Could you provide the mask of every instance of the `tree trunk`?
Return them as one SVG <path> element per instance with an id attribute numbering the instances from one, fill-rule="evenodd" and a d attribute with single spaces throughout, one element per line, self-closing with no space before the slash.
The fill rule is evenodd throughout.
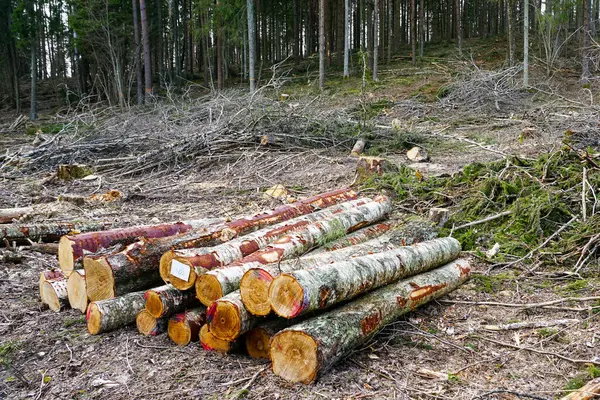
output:
<path id="1" fill-rule="evenodd" d="M 156 318 L 149 313 L 145 308 L 137 314 L 136 319 L 136 325 L 138 330 L 142 335 L 149 336 L 157 336 L 166 332 L 168 326 L 169 318 Z"/>
<path id="2" fill-rule="evenodd" d="M 276 334 L 271 341 L 271 356 L 273 373 L 289 381 L 309 383 L 314 382 L 319 374 L 330 368 L 339 360 L 355 348 L 364 343 L 385 326 L 407 313 L 435 298 L 454 290 L 468 278 L 470 271 L 469 263 L 465 260 L 457 260 L 441 268 L 388 285 L 364 296 L 357 300 L 318 316 L 295 325 Z"/>
<path id="3" fill-rule="evenodd" d="M 422 58 L 424 54 L 425 32 L 425 19 L 424 6 L 425 8 L 424 0 L 420 0 L 419 7 L 419 56 Z"/>
<path id="4" fill-rule="evenodd" d="M 190 309 L 175 315 L 169 320 L 168 327 L 168 336 L 174 343 L 180 346 L 185 346 L 192 342 L 197 342 L 199 339 L 199 333 L 201 328 L 206 322 L 206 310 L 203 306 L 199 308 Z"/>
<path id="5" fill-rule="evenodd" d="M 155 318 L 168 317 L 176 313 L 182 312 L 187 308 L 198 306 L 200 305 L 193 291 L 181 291 L 170 285 L 165 285 L 146 291 L 144 296 L 146 300 L 145 307 L 148 312 Z"/>
<path id="6" fill-rule="evenodd" d="M 410 38 L 411 46 L 412 66 L 416 65 L 416 7 L 415 0 L 410 0 Z"/>
<path id="7" fill-rule="evenodd" d="M 141 27 L 142 41 L 143 45 L 144 59 L 145 90 L 145 98 L 146 104 L 149 104 L 152 100 L 153 93 L 152 82 L 151 59 L 150 56 L 150 42 L 148 25 L 146 9 L 146 0 L 140 0 Z"/>
<path id="8" fill-rule="evenodd" d="M 581 83 L 584 85 L 588 85 L 591 77 L 590 70 L 590 44 L 591 40 L 590 29 L 590 14 L 591 8 L 590 6 L 591 0 L 583 0 L 583 36 L 582 59 L 582 72 Z"/>
<path id="9" fill-rule="evenodd" d="M 0 224 L 11 223 L 16 219 L 19 219 L 28 214 L 30 214 L 34 211 L 32 207 L 21 207 L 19 208 L 10 208 L 0 209 Z"/>
<path id="10" fill-rule="evenodd" d="M 254 0 L 247 0 L 248 40 L 248 67 L 249 75 L 250 93 L 254 93 L 256 89 L 255 74 L 256 48 L 256 29 L 254 7 Z"/>
<path id="11" fill-rule="evenodd" d="M 508 62 L 509 66 L 513 66 L 515 61 L 515 46 L 516 48 L 515 41 L 514 22 L 513 7 L 512 0 L 505 0 L 506 6 L 507 23 L 509 52 L 508 53 Z"/>
<path id="12" fill-rule="evenodd" d="M 272 308 L 278 315 L 287 318 L 294 318 L 311 311 L 324 309 L 343 301 L 354 298 L 359 295 L 395 281 L 430 269 L 449 262 L 459 256 L 461 249 L 460 243 L 455 238 L 441 238 L 407 247 L 403 247 L 385 252 L 360 257 L 347 261 L 339 262 L 307 270 L 301 270 L 283 274 L 277 277 L 272 283 L 269 290 L 269 296 Z"/>
<path id="13" fill-rule="evenodd" d="M 524 15 L 523 42 L 523 86 L 528 88 L 529 84 L 529 0 L 524 0 L 524 4 L 523 11 Z"/>
<path id="14" fill-rule="evenodd" d="M 28 240 L 34 241 L 54 242 L 58 241 L 61 237 L 74 231 L 85 232 L 97 231 L 109 229 L 112 224 L 108 222 L 83 222 L 79 223 L 57 222 L 44 224 L 26 225 L 16 224 L 0 225 L 0 243 L 12 242 L 21 243 L 29 243 Z"/>
<path id="15" fill-rule="evenodd" d="M 254 316 L 248 312 L 242 303 L 239 291 L 234 291 L 212 303 L 207 312 L 207 323 L 211 333 L 219 339 L 231 342 L 238 338 L 241 335 L 266 320 L 263 318 Z"/>
<path id="16" fill-rule="evenodd" d="M 137 4 L 138 0 L 132 0 L 133 21 L 135 50 L 134 63 L 136 69 L 137 83 L 137 105 L 143 105 L 144 101 L 144 97 L 143 84 L 144 86 L 143 78 L 141 60 L 141 46 L 139 29 Z"/>
<path id="17" fill-rule="evenodd" d="M 74 235 L 67 235 L 60 238 L 59 245 L 59 251 L 58 256 L 59 266 L 68 277 L 71 272 L 75 262 L 82 257 L 85 251 L 94 253 L 103 248 L 107 248 L 116 244 L 127 245 L 137 240 L 141 237 L 148 238 L 157 238 L 176 235 L 190 231 L 205 230 L 211 225 L 218 223 L 219 219 L 202 219 L 196 220 L 161 224 L 155 225 L 145 225 L 114 229 L 96 232 L 91 232 Z"/>
<path id="18" fill-rule="evenodd" d="M 356 194 L 347 188 L 320 194 L 295 203 L 282 206 L 270 211 L 232 221 L 208 230 L 191 231 L 184 234 L 171 237 L 148 239 L 143 239 L 128 246 L 122 251 L 111 254 L 93 257 L 85 257 L 89 264 L 92 260 L 97 272 L 103 274 L 105 280 L 94 289 L 97 296 L 106 298 L 115 296 L 114 283 L 118 283 L 114 276 L 114 272 L 118 271 L 126 282 L 135 284 L 137 278 L 144 278 L 139 284 L 139 288 L 152 282 L 158 283 L 161 277 L 166 278 L 168 271 L 162 271 L 162 266 L 169 266 L 171 261 L 160 258 L 166 253 L 174 249 L 192 248 L 213 245 L 230 240 L 237 236 L 251 232 L 265 226 L 291 219 L 295 217 L 313 212 L 318 209 L 346 201 L 356 199 Z M 87 267 L 86 271 L 88 282 L 88 297 L 90 293 L 92 275 Z"/>
<path id="19" fill-rule="evenodd" d="M 305 228 L 312 223 L 332 216 L 340 212 L 352 209 L 367 203 L 371 200 L 367 198 L 347 202 L 332 206 L 320 211 L 300 216 L 286 222 L 262 229 L 214 247 L 210 247 L 175 250 L 161 257 L 161 263 L 171 260 L 169 265 L 164 267 L 167 274 L 165 281 L 171 282 L 177 289 L 186 290 L 194 286 L 197 277 L 209 271 L 226 266 L 267 246 L 281 237 Z"/>
<path id="20" fill-rule="evenodd" d="M 52 311 L 58 312 L 69 305 L 67 295 L 67 280 L 63 277 L 58 277 L 54 279 L 46 279 L 42 284 L 40 295 L 43 304 L 47 304 Z"/>
<path id="21" fill-rule="evenodd" d="M 319 0 L 319 23 L 318 21 L 319 30 L 319 87 L 322 92 L 324 90 L 325 78 L 325 60 L 326 54 L 325 31 L 325 0 Z"/>
<path id="22" fill-rule="evenodd" d="M 204 350 L 211 351 L 216 351 L 226 353 L 232 352 L 234 350 L 238 348 L 237 342 L 232 342 L 221 339 L 214 335 L 211 331 L 208 324 L 201 327 L 200 334 L 200 342 Z"/>
<path id="23" fill-rule="evenodd" d="M 345 0 L 344 15 L 345 20 L 344 21 L 344 68 L 343 77 L 349 77 L 349 69 L 350 47 L 350 28 L 351 30 L 350 23 L 351 25 L 350 16 L 350 0 Z"/>
<path id="24" fill-rule="evenodd" d="M 88 330 L 90 334 L 95 335 L 117 329 L 132 324 L 136 321 L 137 314 L 145 308 L 144 291 L 139 291 L 126 294 L 120 297 L 91 302 L 88 307 L 86 315 Z"/>
<path id="25" fill-rule="evenodd" d="M 374 0 L 373 23 L 373 62 L 372 77 L 374 81 L 378 81 L 378 61 L 379 55 L 378 57 L 379 43 L 379 10 L 380 6 L 379 4 L 379 0 Z"/>
<path id="26" fill-rule="evenodd" d="M 83 313 L 85 313 L 87 309 L 88 301 L 86 286 L 85 273 L 84 269 L 79 269 L 73 271 L 70 275 L 67 281 L 67 286 L 68 298 L 71 308 L 79 310 Z"/>
<path id="27" fill-rule="evenodd" d="M 220 7 L 219 0 L 216 1 L 217 13 L 216 19 L 217 41 L 216 51 L 217 53 L 217 87 L 218 91 L 222 91 L 224 87 L 223 64 L 223 33 L 222 22 L 219 9 Z"/>
<path id="28" fill-rule="evenodd" d="M 337 214 L 333 217 L 313 223 L 305 228 L 290 235 L 282 237 L 267 247 L 223 268 L 210 271 L 198 278 L 196 282 L 196 295 L 203 304 L 208 305 L 223 296 L 237 289 L 243 276 L 249 269 L 267 264 L 277 263 L 282 260 L 302 254 L 314 247 L 329 240 L 334 240 L 363 226 L 384 218 L 391 210 L 391 204 L 388 198 L 379 195 L 373 202 L 345 212 Z"/>
<path id="29" fill-rule="evenodd" d="M 36 43 L 35 38 L 32 38 L 30 46 L 30 57 L 31 81 L 30 104 L 30 120 L 34 122 L 37 118 L 37 60 Z"/>

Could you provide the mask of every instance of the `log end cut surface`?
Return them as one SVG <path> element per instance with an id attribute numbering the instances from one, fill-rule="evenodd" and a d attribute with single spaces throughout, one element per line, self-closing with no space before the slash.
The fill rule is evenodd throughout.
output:
<path id="1" fill-rule="evenodd" d="M 219 281 L 216 277 L 209 274 L 205 274 L 198 277 L 195 284 L 196 293 L 197 297 L 202 304 L 208 307 L 215 301 L 222 297 L 223 297 L 223 291 L 221 285 Z"/>
<path id="2" fill-rule="evenodd" d="M 169 273 L 170 271 L 170 266 L 172 261 L 174 257 L 174 252 L 172 251 L 168 251 L 161 256 L 159 264 L 159 272 L 161 277 L 165 283 L 170 283 Z"/>
<path id="3" fill-rule="evenodd" d="M 271 304 L 269 298 L 269 288 L 273 280 L 273 278 L 269 272 L 260 268 L 254 268 L 245 273 L 240 283 L 240 290 L 242 301 L 249 312 L 258 316 L 267 316 L 271 311 Z"/>
<path id="4" fill-rule="evenodd" d="M 302 287 L 292 275 L 282 274 L 272 281 L 269 291 L 269 298 L 272 309 L 280 316 L 287 318 L 292 318 L 299 314 L 306 306 L 307 301 L 304 298 L 304 291 Z"/>
<path id="5" fill-rule="evenodd" d="M 146 310 L 142 310 L 138 314 L 136 318 L 136 324 L 138 331 L 142 334 L 147 336 L 152 335 L 156 332 L 157 322 L 155 318 Z"/>
<path id="6" fill-rule="evenodd" d="M 160 294 L 152 290 L 148 290 L 145 294 L 146 301 L 145 305 L 147 312 L 155 318 L 159 318 L 163 316 L 164 308 L 163 302 L 162 302 Z"/>
<path id="7" fill-rule="evenodd" d="M 274 336 L 271 342 L 270 350 L 273 372 L 277 375 L 291 382 L 297 382 L 310 383 L 315 380 L 318 368 L 317 344 L 313 338 L 303 332 L 288 330 Z"/>
<path id="8" fill-rule="evenodd" d="M 52 311 L 59 312 L 61 308 L 61 302 L 59 297 L 55 290 L 49 281 L 45 281 L 42 285 L 42 288 L 40 293 L 41 299 L 43 303 L 47 304 Z"/>
<path id="9" fill-rule="evenodd" d="M 86 277 L 87 294 L 90 301 L 97 301 L 115 297 L 114 282 L 113 271 L 105 258 L 93 259 L 85 256 L 84 261 L 84 265 Z"/>
<path id="10" fill-rule="evenodd" d="M 239 311 L 236 305 L 227 301 L 217 301 L 212 304 L 207 313 L 207 320 L 210 327 L 211 333 L 221 339 L 225 340 L 232 341 L 238 337 L 240 332 L 241 322 Z"/>
<path id="11" fill-rule="evenodd" d="M 184 346 L 188 345 L 191 341 L 191 330 L 185 318 L 171 318 L 168 323 L 168 335 L 171 340 L 176 344 L 180 346 Z"/>
<path id="12" fill-rule="evenodd" d="M 100 331 L 102 319 L 102 314 L 98 307 L 95 303 L 90 303 L 88 307 L 86 318 L 87 318 L 87 322 L 88 332 L 93 335 L 97 335 Z"/>
<path id="13" fill-rule="evenodd" d="M 247 351 L 250 356 L 254 358 L 258 358 L 269 359 L 270 337 L 264 329 L 260 328 L 256 328 L 251 330 L 245 334 L 245 342 Z"/>
<path id="14" fill-rule="evenodd" d="M 186 290 L 194 286 L 197 277 L 194 266 L 186 259 L 182 257 L 174 257 L 169 264 L 167 278 L 165 282 L 171 283 L 174 287 L 180 290 Z"/>
<path id="15" fill-rule="evenodd" d="M 73 243 L 67 236 L 60 237 L 58 248 L 58 258 L 60 268 L 64 273 L 67 278 L 74 268 Z"/>
<path id="16" fill-rule="evenodd" d="M 208 323 L 202 326 L 200 333 L 200 342 L 203 348 L 210 351 L 229 352 L 232 348 L 232 343 L 228 341 L 220 339 L 213 334 L 210 330 Z"/>
<path id="17" fill-rule="evenodd" d="M 69 277 L 67 283 L 67 290 L 69 303 L 71 308 L 80 310 L 83 313 L 85 313 L 87 308 L 88 302 L 85 277 L 75 270 Z"/>

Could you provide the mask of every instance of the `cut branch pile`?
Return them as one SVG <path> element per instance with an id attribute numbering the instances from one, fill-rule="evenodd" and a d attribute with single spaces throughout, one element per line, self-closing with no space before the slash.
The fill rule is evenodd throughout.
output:
<path id="1" fill-rule="evenodd" d="M 251 357 L 272 359 L 274 373 L 293 382 L 312 382 L 336 361 L 362 343 L 388 323 L 430 300 L 454 289 L 469 277 L 469 262 L 457 259 L 461 249 L 459 242 L 452 238 L 425 240 L 418 234 L 408 233 L 407 223 L 383 221 L 392 211 L 391 201 L 385 196 L 358 199 L 354 192 L 344 189 L 322 194 L 275 210 L 225 223 L 202 220 L 182 223 L 137 227 L 64 236 L 61 240 L 63 270 L 45 271 L 40 277 L 40 295 L 53 311 L 59 311 L 67 305 L 86 312 L 88 332 L 95 335 L 135 324 L 142 335 L 155 336 L 166 333 L 175 344 L 182 346 L 198 341 L 205 350 L 227 352 L 246 349 Z M 265 318 L 272 311 L 283 318 Z M 84 269 L 74 269 L 82 257 Z M 166 284 L 158 287 L 161 276 Z"/>

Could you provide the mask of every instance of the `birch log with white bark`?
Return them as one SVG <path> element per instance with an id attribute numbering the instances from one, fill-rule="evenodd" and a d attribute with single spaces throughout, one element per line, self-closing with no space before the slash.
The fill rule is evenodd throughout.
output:
<path id="1" fill-rule="evenodd" d="M 139 312 L 145 308 L 144 291 L 138 291 L 114 298 L 91 302 L 88 307 L 86 315 L 88 330 L 90 334 L 95 335 L 117 329 L 134 323 Z"/>

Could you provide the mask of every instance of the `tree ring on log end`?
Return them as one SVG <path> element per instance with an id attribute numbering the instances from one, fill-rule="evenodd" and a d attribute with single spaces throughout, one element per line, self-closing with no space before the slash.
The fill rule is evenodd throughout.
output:
<path id="1" fill-rule="evenodd" d="M 147 311 L 151 316 L 155 318 L 159 318 L 163 316 L 164 306 L 162 302 L 161 297 L 158 293 L 153 290 L 148 290 L 145 294 L 145 300 L 146 298 L 145 306 Z"/>
<path id="2" fill-rule="evenodd" d="M 281 317 L 292 318 L 301 313 L 306 307 L 304 296 L 304 290 L 302 287 L 292 275 L 287 274 L 283 274 L 274 279 L 269 289 L 269 297 L 272 309 Z"/>
<path id="3" fill-rule="evenodd" d="M 67 291 L 69 303 L 71 308 L 80 310 L 83 314 L 86 312 L 88 301 L 86 285 L 86 280 L 84 275 L 77 271 L 73 271 L 69 277 L 67 281 Z"/>
<path id="4" fill-rule="evenodd" d="M 286 330 L 274 336 L 271 341 L 270 352 L 273 372 L 277 375 L 291 382 L 297 382 L 310 383 L 315 380 L 319 365 L 317 351 L 317 344 L 312 337 L 303 332 L 290 330 Z"/>
<path id="5" fill-rule="evenodd" d="M 236 305 L 228 301 L 218 301 L 210 307 L 214 307 L 212 319 L 209 324 L 210 332 L 221 340 L 234 341 L 239 335 L 241 324 L 238 307 Z"/>
<path id="6" fill-rule="evenodd" d="M 97 259 L 86 257 L 84 259 L 84 266 L 86 278 L 87 291 L 88 299 L 91 301 L 97 301 L 115 297 L 114 282 L 113 271 L 104 257 Z"/>
<path id="7" fill-rule="evenodd" d="M 266 331 L 262 328 L 256 328 L 246 333 L 245 338 L 245 342 L 247 351 L 250 356 L 254 358 L 258 358 L 269 359 L 270 337 Z"/>
<path id="8" fill-rule="evenodd" d="M 153 332 L 156 327 L 157 323 L 156 319 L 146 310 L 141 310 L 136 317 L 136 324 L 138 331 L 144 335 L 149 335 Z"/>
<path id="9" fill-rule="evenodd" d="M 168 323 L 168 335 L 171 340 L 176 344 L 180 346 L 184 346 L 188 345 L 191 341 L 191 331 L 186 320 L 178 321 L 171 318 Z"/>
<path id="10" fill-rule="evenodd" d="M 185 258 L 175 256 L 171 261 L 168 274 L 167 279 L 173 286 L 180 290 L 186 290 L 194 286 L 197 276 L 194 266 Z"/>
<path id="11" fill-rule="evenodd" d="M 223 297 L 223 291 L 221 285 L 219 281 L 215 276 L 209 274 L 205 274 L 198 277 L 195 284 L 196 294 L 197 297 L 202 304 L 208 307 L 215 301 Z"/>
<path id="12" fill-rule="evenodd" d="M 232 346 L 231 342 L 219 338 L 212 333 L 210 329 L 208 323 L 202 326 L 200 333 L 200 342 L 202 346 L 205 350 L 225 352 L 231 351 Z"/>
<path id="13" fill-rule="evenodd" d="M 240 292 L 242 301 L 249 312 L 258 316 L 267 316 L 271 311 L 271 304 L 269 298 L 269 288 L 274 279 L 269 272 L 260 268 L 253 268 L 246 272 L 243 277 L 240 284 Z"/>
<path id="14" fill-rule="evenodd" d="M 68 237 L 64 236 L 60 238 L 58 248 L 58 257 L 59 265 L 60 269 L 65 273 L 65 277 L 69 277 L 74 268 L 73 246 L 74 242 L 72 242 Z"/>
<path id="15" fill-rule="evenodd" d="M 90 303 L 87 313 L 87 322 L 88 332 L 93 335 L 97 335 L 100 331 L 102 318 L 102 314 L 98 307 L 95 303 Z"/>

